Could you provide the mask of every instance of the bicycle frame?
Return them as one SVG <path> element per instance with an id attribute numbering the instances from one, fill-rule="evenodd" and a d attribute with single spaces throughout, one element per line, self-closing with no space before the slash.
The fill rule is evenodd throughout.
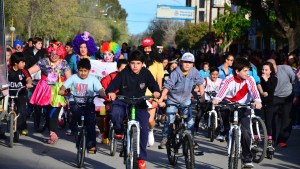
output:
<path id="1" fill-rule="evenodd" d="M 260 117 L 255 115 L 255 113 L 254 109 L 251 109 L 251 120 L 254 118 L 260 118 Z M 250 125 L 250 129 L 251 135 L 252 140 L 256 139 L 254 138 L 254 134 L 252 125 Z M 255 125 L 256 131 L 260 131 L 259 128 L 259 126 L 257 122 Z M 261 139 L 261 134 L 262 133 L 258 132 L 257 135 L 259 139 L 260 141 Z"/>

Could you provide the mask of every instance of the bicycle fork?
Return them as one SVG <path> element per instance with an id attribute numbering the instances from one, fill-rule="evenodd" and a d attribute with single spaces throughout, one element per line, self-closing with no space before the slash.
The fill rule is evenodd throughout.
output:
<path id="1" fill-rule="evenodd" d="M 131 128 L 132 126 L 136 126 L 137 131 L 136 135 L 137 133 L 137 157 L 139 157 L 140 151 L 140 126 L 138 121 L 132 120 L 130 121 L 128 121 L 127 128 L 127 154 L 130 156 L 129 157 L 133 155 L 131 154 L 129 154 L 128 153 L 131 152 L 130 149 L 131 148 L 130 145 L 131 138 L 130 137 Z M 133 163 L 133 160 L 131 160 L 131 163 Z"/>
<path id="2" fill-rule="evenodd" d="M 232 144 L 231 144 L 233 140 L 232 139 L 232 130 L 235 128 L 238 132 L 238 136 L 239 140 L 238 143 L 235 144 L 239 144 L 238 148 L 239 148 L 238 152 L 240 153 L 240 149 L 241 145 L 240 146 L 241 140 L 241 132 L 240 127 L 235 125 L 231 125 L 230 127 L 228 141 L 228 154 L 229 156 L 231 152 L 231 148 Z"/>

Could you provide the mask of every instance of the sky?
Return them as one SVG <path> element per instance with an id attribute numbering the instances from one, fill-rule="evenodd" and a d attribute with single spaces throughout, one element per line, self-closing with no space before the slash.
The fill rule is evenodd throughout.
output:
<path id="1" fill-rule="evenodd" d="M 128 14 L 127 19 L 127 21 L 129 32 L 132 35 L 144 32 L 147 28 L 151 20 L 155 19 L 156 15 L 156 9 L 157 5 L 168 5 L 185 6 L 185 0 L 119 0 L 120 4 L 121 4 L 122 8 L 124 8 Z"/>

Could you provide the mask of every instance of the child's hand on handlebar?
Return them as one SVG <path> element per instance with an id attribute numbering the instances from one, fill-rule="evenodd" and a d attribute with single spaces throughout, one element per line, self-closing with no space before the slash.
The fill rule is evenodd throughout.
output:
<path id="1" fill-rule="evenodd" d="M 153 92 L 153 97 L 157 99 L 160 97 L 160 93 L 158 92 Z"/>
<path id="2" fill-rule="evenodd" d="M 30 83 L 29 83 L 27 84 L 26 85 L 26 86 L 28 89 L 33 87 L 34 86 Z"/>
<path id="3" fill-rule="evenodd" d="M 261 102 L 255 102 L 252 104 L 255 109 L 261 109 L 262 107 L 262 106 Z"/>
<path id="4" fill-rule="evenodd" d="M 213 101 L 212 99 L 212 104 L 216 105 L 220 103 L 220 100 L 218 100 L 214 99 Z"/>
<path id="5" fill-rule="evenodd" d="M 114 93 L 108 93 L 107 95 L 113 102 L 116 98 L 116 94 Z"/>

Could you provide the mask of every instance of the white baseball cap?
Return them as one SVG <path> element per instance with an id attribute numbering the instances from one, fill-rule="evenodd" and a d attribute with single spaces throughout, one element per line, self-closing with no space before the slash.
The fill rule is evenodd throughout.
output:
<path id="1" fill-rule="evenodd" d="M 185 52 L 187 53 L 184 53 L 181 59 L 181 61 L 194 62 L 195 62 L 195 58 L 193 54 L 189 52 Z"/>

